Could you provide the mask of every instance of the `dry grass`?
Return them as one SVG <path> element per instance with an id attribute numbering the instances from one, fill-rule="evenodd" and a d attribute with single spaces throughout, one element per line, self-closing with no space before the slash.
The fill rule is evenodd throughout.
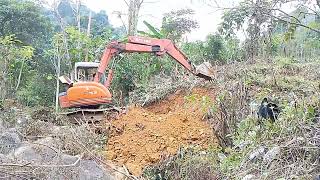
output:
<path id="1" fill-rule="evenodd" d="M 212 152 L 197 151 L 193 149 L 189 148 L 188 149 L 180 148 L 176 155 L 165 159 L 160 163 L 156 165 L 147 167 L 144 171 L 143 177 L 146 179 L 172 179 L 203 180 L 216 180 L 222 178 L 216 167 L 218 163 L 217 157 Z"/>
<path id="2" fill-rule="evenodd" d="M 145 169 L 144 178 L 149 179 L 165 178 L 170 179 L 240 179 L 248 174 L 253 176 L 257 179 L 311 179 L 320 173 L 320 122 L 315 117 L 320 106 L 319 95 L 319 65 L 314 63 L 305 64 L 289 63 L 262 63 L 256 64 L 236 63 L 231 65 L 219 67 L 215 83 L 204 85 L 213 88 L 217 93 L 216 102 L 210 110 L 206 118 L 210 122 L 222 148 L 214 148 L 204 152 L 191 149 L 180 149 L 177 155 L 164 159 L 158 164 Z M 85 152 L 85 156 L 96 157 L 97 145 L 101 143 L 105 144 L 105 138 L 91 132 L 85 124 L 79 127 L 60 127 L 59 131 L 53 131 L 55 126 L 52 122 L 46 122 L 42 121 L 30 121 L 22 133 L 26 139 L 50 136 L 57 138 L 62 141 L 59 152 L 74 154 Z M 201 86 L 203 82 L 190 79 L 158 77 L 151 81 L 148 87 L 143 90 L 136 90 L 131 97 L 131 101 L 143 105 L 149 104 L 163 98 L 179 88 L 188 89 L 194 86 Z M 26 179 L 37 178 L 49 173 L 48 169 L 61 172 L 72 167 L 29 167 L 23 164 L 13 171 L 10 167 L 0 167 L 0 174 L 14 175 L 17 179 Z M 259 124 L 256 115 L 256 107 L 263 97 L 268 97 L 278 102 L 282 110 L 278 120 L 274 124 L 264 121 Z M 263 149 L 263 153 L 252 156 L 259 149 Z M 274 155 L 267 156 L 271 151 L 276 149 Z"/>
<path id="3" fill-rule="evenodd" d="M 206 160 L 201 160 L 198 162 L 190 163 L 188 167 L 181 165 L 191 161 L 194 157 L 201 156 L 200 151 L 191 157 L 179 159 L 172 158 L 164 161 L 154 168 L 155 172 L 159 174 L 159 168 L 167 176 L 173 173 L 179 179 L 189 179 L 198 173 L 191 170 L 200 167 L 205 170 L 208 166 L 215 171 L 210 172 L 204 171 L 202 172 L 207 175 L 213 174 L 221 179 L 240 179 L 249 174 L 253 176 L 257 179 L 276 179 L 280 178 L 291 179 L 311 179 L 320 173 L 320 164 L 319 160 L 320 150 L 320 133 L 319 122 L 313 122 L 316 113 L 314 113 L 319 107 L 320 103 L 319 98 L 319 65 L 315 63 L 304 64 L 292 63 L 280 64 L 282 63 L 262 63 L 256 64 L 237 63 L 227 66 L 219 67 L 214 90 L 219 91 L 215 104 L 209 112 L 207 117 L 220 141 L 221 150 L 214 149 L 205 153 L 214 153 L 209 159 L 210 163 L 206 164 Z M 263 97 L 268 97 L 278 103 L 282 110 L 280 117 L 273 125 L 266 120 L 259 124 L 256 116 L 257 108 Z M 279 152 L 267 161 L 266 154 L 270 154 L 272 149 L 279 149 Z M 253 159 L 251 157 L 259 148 L 263 148 L 263 153 Z M 168 160 L 171 166 L 166 166 Z M 194 179 L 201 179 L 200 176 Z"/>
<path id="4" fill-rule="evenodd" d="M 150 80 L 150 82 L 147 87 L 143 88 L 139 88 L 130 94 L 130 102 L 136 104 L 144 106 L 145 105 L 151 104 L 160 100 L 161 100 L 177 90 L 178 89 L 190 89 L 190 90 L 194 87 L 200 84 L 201 82 L 193 77 L 188 78 L 182 77 L 177 77 L 161 76 L 159 75 Z"/>

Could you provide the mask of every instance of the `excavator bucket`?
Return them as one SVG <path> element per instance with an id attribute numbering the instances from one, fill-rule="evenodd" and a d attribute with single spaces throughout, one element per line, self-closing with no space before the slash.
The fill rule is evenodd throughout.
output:
<path id="1" fill-rule="evenodd" d="M 205 62 L 199 65 L 195 66 L 196 73 L 195 75 L 201 78 L 203 78 L 207 80 L 213 80 L 214 74 L 214 70 L 212 65 L 208 62 Z"/>

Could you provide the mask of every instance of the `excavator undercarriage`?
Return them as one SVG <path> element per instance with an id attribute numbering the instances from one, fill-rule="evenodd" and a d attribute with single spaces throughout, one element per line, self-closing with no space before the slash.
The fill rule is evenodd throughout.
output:
<path id="1" fill-rule="evenodd" d="M 63 112 L 59 114 L 66 117 L 67 117 L 68 121 L 73 124 L 78 125 L 87 125 L 88 128 L 96 133 L 101 134 L 108 132 L 111 125 L 110 121 L 114 119 L 118 119 L 120 115 L 125 113 L 126 112 L 125 108 L 118 108 L 114 106 L 113 107 L 109 107 L 103 108 L 99 108 L 97 107 L 93 109 L 94 108 L 76 108 L 71 110 L 73 111 Z"/>

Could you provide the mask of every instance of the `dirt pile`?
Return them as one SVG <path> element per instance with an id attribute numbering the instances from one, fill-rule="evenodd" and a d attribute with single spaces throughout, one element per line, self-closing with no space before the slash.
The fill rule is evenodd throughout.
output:
<path id="1" fill-rule="evenodd" d="M 107 147 L 107 158 L 119 164 L 125 164 L 129 171 L 136 175 L 140 175 L 144 166 L 154 163 L 159 162 L 162 157 L 175 154 L 180 146 L 191 146 L 203 149 L 207 148 L 211 145 L 216 145 L 216 141 L 212 129 L 206 122 L 202 121 L 204 115 L 207 107 L 212 101 L 214 96 L 210 94 L 208 90 L 200 88 L 192 89 L 192 93 L 188 94 L 182 91 L 178 91 L 166 99 L 145 108 L 137 107 L 131 107 L 128 113 L 119 119 L 112 122 L 113 127 L 110 136 Z"/>

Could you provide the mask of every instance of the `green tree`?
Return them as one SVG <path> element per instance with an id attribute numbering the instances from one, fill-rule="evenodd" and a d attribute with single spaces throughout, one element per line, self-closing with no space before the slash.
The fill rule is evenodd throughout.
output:
<path id="1" fill-rule="evenodd" d="M 95 13 L 93 14 L 92 21 L 92 34 L 95 35 L 101 35 L 107 30 L 111 28 L 108 17 L 106 11 L 101 11 L 97 13 Z M 86 26 L 88 23 L 88 18 L 87 19 L 86 17 L 84 22 Z"/>
<path id="2" fill-rule="evenodd" d="M 199 64 L 206 61 L 207 57 L 206 56 L 206 52 L 205 43 L 201 41 L 196 41 L 194 42 L 183 43 L 182 45 L 182 49 L 190 60 L 196 64 Z"/>
<path id="3" fill-rule="evenodd" d="M 7 0 L 0 1 L 0 37 L 2 41 L 1 46 L 1 60 L 4 61 L 3 65 L 2 82 L 6 83 L 6 87 L 1 93 L 3 94 L 2 98 L 17 98 L 23 101 L 26 99 L 36 99 L 34 94 L 30 95 L 37 88 L 42 88 L 46 95 L 50 95 L 50 84 L 41 83 L 47 79 L 45 75 L 52 72 L 50 68 L 50 61 L 44 58 L 43 53 L 49 46 L 53 31 L 52 21 L 50 19 L 46 14 L 45 8 L 37 4 L 33 1 Z M 45 99 L 48 105 L 53 99 L 46 99 L 38 94 L 40 100 L 41 99 Z"/>
<path id="4" fill-rule="evenodd" d="M 226 61 L 227 62 L 242 61 L 244 58 L 244 52 L 242 46 L 241 48 L 240 40 L 235 37 L 231 37 L 233 36 L 229 37 L 225 37 L 224 40 L 224 48 L 222 54 L 222 59 Z"/>
<path id="5" fill-rule="evenodd" d="M 199 26 L 197 21 L 191 18 L 194 14 L 194 11 L 191 9 L 180 9 L 182 10 L 172 11 L 171 12 L 164 14 L 164 15 L 162 23 L 162 28 L 164 32 L 166 35 L 166 37 L 176 42 L 180 41 L 180 40 L 184 34 L 189 33 L 194 29 L 198 28 Z"/>
<path id="6" fill-rule="evenodd" d="M 282 6 L 285 2 L 283 1 L 270 1 L 266 0 L 254 1 L 244 0 L 235 7 L 225 10 L 223 17 L 222 16 L 223 21 L 220 25 L 220 33 L 228 37 L 236 34 L 240 29 L 245 28 L 247 38 L 245 41 L 246 57 L 252 60 L 257 56 L 269 57 L 274 49 L 273 44 L 275 39 L 272 38 L 273 33 L 279 31 L 279 27 L 281 27 L 281 31 L 285 30 L 284 36 L 286 41 L 293 39 L 297 30 L 303 28 L 313 32 L 313 33 L 320 34 L 320 30 L 310 25 L 308 21 L 305 20 L 305 17 L 311 16 L 315 19 L 319 18 L 318 10 L 307 6 L 303 1 L 290 1 L 297 3 L 297 9 L 291 13 L 287 13 L 283 11 Z"/>
<path id="7" fill-rule="evenodd" d="M 258 55 L 258 51 L 261 39 L 261 35 L 264 30 L 262 27 L 264 26 L 269 27 L 267 26 L 273 23 L 272 18 L 272 11 L 269 9 L 272 9 L 272 2 L 264 0 L 260 1 L 251 1 L 245 0 L 240 2 L 238 6 L 229 10 L 225 11 L 223 17 L 222 16 L 223 21 L 220 25 L 220 33 L 227 36 L 227 37 L 234 36 L 238 30 L 240 30 L 246 24 L 248 25 L 246 29 L 248 36 L 246 40 L 245 46 L 247 55 L 251 60 Z"/>
<path id="8" fill-rule="evenodd" d="M 0 3 L 0 36 L 6 36 L 14 34 L 17 39 L 26 44 L 31 45 L 35 47 L 44 47 L 42 46 L 49 41 L 52 30 L 51 24 L 48 18 L 44 16 L 41 8 L 34 3 L 30 1 L 10 0 L 2 0 Z"/>
<path id="9" fill-rule="evenodd" d="M 206 42 L 204 46 L 205 56 L 212 61 L 221 61 L 223 60 L 224 42 L 224 41 L 221 35 L 216 34 L 214 35 L 208 35 L 206 41 Z"/>
<path id="10" fill-rule="evenodd" d="M 194 29 L 198 28 L 199 27 L 198 22 L 192 19 L 192 15 L 194 15 L 194 11 L 190 9 L 183 9 L 176 11 L 172 11 L 169 13 L 164 14 L 164 15 L 161 28 L 159 29 L 153 26 L 149 23 L 145 21 L 142 22 L 147 26 L 148 30 L 148 31 L 139 31 L 137 32 L 145 36 L 161 39 L 167 38 L 175 42 L 175 43 L 179 42 L 184 34 L 189 33 Z"/>
<path id="11" fill-rule="evenodd" d="M 24 65 L 26 60 L 32 59 L 34 49 L 30 46 L 23 46 L 21 41 L 17 40 L 14 35 L 8 36 L 0 37 L 0 65 L 1 69 L 0 74 L 0 83 L 1 81 L 0 90 L 1 100 L 10 97 L 15 94 L 18 89 L 19 88 L 22 76 L 22 73 L 25 67 Z"/>

